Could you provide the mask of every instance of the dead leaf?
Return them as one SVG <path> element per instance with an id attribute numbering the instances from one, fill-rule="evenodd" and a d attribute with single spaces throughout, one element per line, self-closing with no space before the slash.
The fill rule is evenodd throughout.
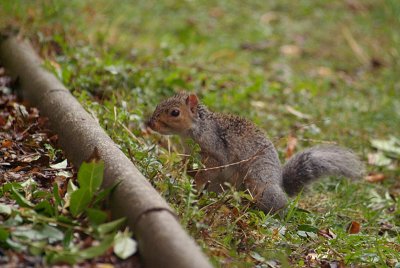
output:
<path id="1" fill-rule="evenodd" d="M 13 144 L 14 143 L 10 140 L 3 140 L 1 144 L 2 147 L 5 148 L 11 148 Z"/>
<path id="2" fill-rule="evenodd" d="M 251 101 L 251 105 L 256 108 L 261 109 L 263 109 L 267 107 L 267 103 L 262 101 Z"/>
<path id="3" fill-rule="evenodd" d="M 342 30 L 342 32 L 348 44 L 353 51 L 355 56 L 359 61 L 361 63 L 365 65 L 368 65 L 370 61 L 369 55 L 365 52 L 364 48 L 357 42 L 357 38 L 353 36 L 352 32 L 346 27 L 345 26 Z"/>
<path id="4" fill-rule="evenodd" d="M 383 152 L 379 152 L 375 153 L 368 153 L 368 164 L 378 166 L 389 166 L 392 162 L 393 161 L 389 158 L 385 156 Z"/>
<path id="5" fill-rule="evenodd" d="M 318 231 L 318 234 L 326 238 L 331 239 L 335 239 L 337 237 L 335 233 L 333 233 L 333 231 L 328 228 L 326 229 L 322 229 Z"/>
<path id="6" fill-rule="evenodd" d="M 34 161 L 39 159 L 42 156 L 38 153 L 32 153 L 34 154 L 24 155 L 18 160 L 21 162 L 26 163 L 30 163 Z"/>
<path id="7" fill-rule="evenodd" d="M 222 205 L 219 210 L 223 215 L 227 216 L 231 215 L 231 211 L 227 206 L 223 205 Z"/>
<path id="8" fill-rule="evenodd" d="M 238 208 L 234 207 L 234 209 L 233 207 L 231 211 L 232 213 L 235 217 L 240 217 L 241 215 L 241 213 Z"/>
<path id="9" fill-rule="evenodd" d="M 242 229 L 244 230 L 248 228 L 249 228 L 249 226 L 247 222 L 242 220 L 238 220 L 240 221 L 237 221 L 237 225 Z"/>
<path id="10" fill-rule="evenodd" d="M 297 57 L 301 55 L 301 51 L 300 47 L 299 47 L 295 45 L 283 45 L 280 49 L 280 51 L 283 55 L 293 57 Z"/>
<path id="11" fill-rule="evenodd" d="M 2 126 L 6 125 L 7 121 L 6 119 L 1 116 L 0 117 L 0 126 Z"/>
<path id="12" fill-rule="evenodd" d="M 240 46 L 240 48 L 244 50 L 255 51 L 262 51 L 270 48 L 273 47 L 273 43 L 269 41 L 265 41 L 261 42 L 258 42 L 254 43 L 248 42 L 242 43 Z"/>
<path id="13" fill-rule="evenodd" d="M 286 159 L 289 159 L 294 154 L 296 146 L 297 146 L 297 138 L 291 135 L 289 135 L 287 141 L 286 153 L 285 155 Z"/>
<path id="14" fill-rule="evenodd" d="M 103 263 L 99 263 L 95 265 L 95 267 L 100 268 L 114 268 L 115 266 L 111 264 Z"/>
<path id="15" fill-rule="evenodd" d="M 67 159 L 64 160 L 60 162 L 55 164 L 51 164 L 50 167 L 53 169 L 64 169 L 66 168 L 68 164 Z"/>
<path id="16" fill-rule="evenodd" d="M 360 1 L 358 0 L 346 0 L 345 2 L 347 6 L 351 11 L 355 13 L 358 12 L 364 12 L 368 11 L 368 9 L 366 5 Z"/>
<path id="17" fill-rule="evenodd" d="M 372 58 L 370 64 L 373 69 L 378 69 L 384 66 L 384 63 L 381 59 L 377 58 Z"/>
<path id="18" fill-rule="evenodd" d="M 292 114 L 301 119 L 311 119 L 311 116 L 307 114 L 305 114 L 299 111 L 288 105 L 285 106 L 285 107 L 288 112 Z"/>
<path id="19" fill-rule="evenodd" d="M 373 183 L 379 182 L 384 180 L 387 177 L 382 173 L 378 173 L 374 174 L 370 174 L 367 176 L 365 178 L 366 181 Z"/>
<path id="20" fill-rule="evenodd" d="M 224 10 L 218 7 L 214 7 L 209 10 L 209 15 L 214 18 L 219 18 L 223 17 L 225 13 L 224 14 Z"/>
<path id="21" fill-rule="evenodd" d="M 26 167 L 20 166 L 19 165 L 12 169 L 13 172 L 18 172 L 24 169 Z"/>
<path id="22" fill-rule="evenodd" d="M 361 227 L 360 223 L 356 222 L 357 221 L 352 221 L 348 228 L 347 227 L 347 232 L 350 234 L 356 234 L 360 232 Z"/>
<path id="23" fill-rule="evenodd" d="M 321 77 L 330 77 L 334 74 L 333 73 L 332 69 L 331 69 L 327 67 L 321 66 L 316 69 L 316 74 Z"/>
<path id="24" fill-rule="evenodd" d="M 384 233 L 392 230 L 394 226 L 388 222 L 381 222 L 380 225 L 380 230 L 378 234 L 381 235 L 385 234 Z"/>
<path id="25" fill-rule="evenodd" d="M 334 261 L 328 260 L 321 260 L 321 262 L 320 267 L 323 268 L 344 268 L 346 267 L 343 261 L 342 260 L 340 261 L 332 260 Z"/>
<path id="26" fill-rule="evenodd" d="M 279 18 L 278 14 L 275 12 L 269 11 L 271 12 L 268 12 L 264 14 L 260 17 L 260 22 L 264 24 L 269 24 L 274 21 L 278 20 Z"/>
<path id="27" fill-rule="evenodd" d="M 308 261 L 312 263 L 314 263 L 318 261 L 318 256 L 316 252 L 314 251 L 316 250 L 309 250 L 311 251 L 307 254 L 306 259 Z"/>

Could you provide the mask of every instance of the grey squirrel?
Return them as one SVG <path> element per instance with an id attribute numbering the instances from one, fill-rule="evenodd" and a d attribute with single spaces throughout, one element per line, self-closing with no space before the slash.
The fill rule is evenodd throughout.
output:
<path id="1" fill-rule="evenodd" d="M 297 194 L 307 184 L 323 176 L 339 175 L 351 178 L 361 177 L 363 173 L 363 165 L 359 160 L 350 150 L 335 146 L 316 146 L 296 154 L 282 167 L 276 150 L 272 142 L 265 137 L 264 133 L 251 122 L 238 116 L 212 112 L 199 102 L 198 97 L 194 94 L 182 92 L 157 104 L 156 109 L 147 124 L 151 129 L 165 135 L 177 134 L 185 138 L 189 137 L 200 145 L 202 162 L 206 168 L 198 171 L 194 178 L 197 189 L 207 188 L 212 191 L 219 192 L 223 190 L 226 182 L 241 190 L 248 189 L 254 198 L 257 206 L 266 213 L 275 212 L 285 207 L 287 203 L 287 195 L 291 196 Z"/>

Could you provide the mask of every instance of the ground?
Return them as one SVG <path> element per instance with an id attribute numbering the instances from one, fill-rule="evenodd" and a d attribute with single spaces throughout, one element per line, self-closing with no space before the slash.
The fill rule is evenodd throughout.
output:
<path id="1" fill-rule="evenodd" d="M 400 261 L 399 210 L 400 82 L 398 78 L 400 67 L 400 3 L 396 0 L 296 1 L 179 1 L 175 0 L 161 1 L 56 1 L 44 0 L 33 2 L 5 0 L 0 11 L 0 23 L 10 25 L 31 39 L 37 49 L 46 60 L 46 67 L 53 71 L 94 116 L 179 214 L 182 224 L 197 241 L 217 267 L 288 266 L 352 265 L 357 266 L 398 266 Z M 180 154 L 183 150 L 175 138 L 166 139 L 143 131 L 143 123 L 160 100 L 180 90 L 195 91 L 211 110 L 239 114 L 255 122 L 274 141 L 283 162 L 288 153 L 287 144 L 296 142 L 294 152 L 319 143 L 334 143 L 351 148 L 364 160 L 371 176 L 359 181 L 331 178 L 318 182 L 292 202 L 284 218 L 261 213 L 251 207 L 251 198 L 245 193 L 231 192 L 218 196 L 211 193 L 197 194 L 192 186 L 191 178 L 185 174 L 186 167 Z M 195 154 L 188 162 L 200 164 Z"/>
<path id="2" fill-rule="evenodd" d="M 5 267 L 41 267 L 54 264 L 78 264 L 82 267 L 97 265 L 116 267 L 140 267 L 138 255 L 133 255 L 136 251 L 136 244 L 127 228 L 123 233 L 118 231 L 125 219 L 112 220 L 106 205 L 107 190 L 103 191 L 98 190 L 101 183 L 104 166 L 98 159 L 92 159 L 92 163 L 84 163 L 78 170 L 71 165 L 57 146 L 58 136 L 49 130 L 47 118 L 40 117 L 40 110 L 28 106 L 11 90 L 16 88 L 16 81 L 7 75 L 7 70 L 0 66 L 0 164 L 0 266 Z"/>

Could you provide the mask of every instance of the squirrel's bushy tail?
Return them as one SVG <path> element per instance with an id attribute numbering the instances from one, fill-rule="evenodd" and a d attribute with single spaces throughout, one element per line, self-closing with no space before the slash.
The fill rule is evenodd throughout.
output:
<path id="1" fill-rule="evenodd" d="M 283 167 L 283 188 L 288 195 L 293 195 L 298 193 L 307 184 L 321 177 L 328 176 L 339 175 L 351 178 L 357 178 L 361 177 L 364 171 L 363 165 L 356 155 L 347 149 L 334 146 L 316 146 L 294 155 Z"/>

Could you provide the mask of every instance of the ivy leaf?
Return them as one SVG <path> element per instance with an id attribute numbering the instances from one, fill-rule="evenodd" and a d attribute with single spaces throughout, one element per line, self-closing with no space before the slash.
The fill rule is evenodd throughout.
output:
<path id="1" fill-rule="evenodd" d="M 127 232 L 121 233 L 123 232 L 118 232 L 114 240 L 114 249 L 113 249 L 115 254 L 122 259 L 126 259 L 135 253 L 136 253 L 137 249 L 137 242 L 131 238 L 129 233 Z"/>
<path id="2" fill-rule="evenodd" d="M 6 215 L 10 215 L 12 211 L 12 208 L 9 206 L 5 204 L 1 204 L 0 202 L 0 214 Z"/>
<path id="3" fill-rule="evenodd" d="M 319 229 L 314 226 L 310 225 L 302 224 L 303 225 L 299 225 L 298 228 L 299 231 L 303 231 L 307 232 L 318 233 Z"/>
<path id="4" fill-rule="evenodd" d="M 62 243 L 63 243 L 64 248 L 70 248 L 72 244 L 73 240 L 73 230 L 74 229 L 70 228 L 65 232 L 65 235 Z"/>
<path id="5" fill-rule="evenodd" d="M 21 239 L 31 241 L 35 241 L 42 240 L 46 238 L 46 235 L 34 228 L 26 226 L 19 226 L 15 228 L 12 233 L 12 236 Z"/>
<path id="6" fill-rule="evenodd" d="M 97 230 L 99 234 L 107 234 L 114 231 L 118 230 L 118 228 L 120 228 L 125 221 L 125 218 L 121 218 L 121 219 L 114 220 L 114 221 L 102 224 L 97 227 Z"/>
<path id="7" fill-rule="evenodd" d="M 0 242 L 4 242 L 8 239 L 9 235 L 9 231 L 1 227 L 0 228 Z"/>
<path id="8" fill-rule="evenodd" d="M 97 190 L 98 190 L 101 185 L 103 181 L 104 167 L 104 161 L 100 161 L 98 162 L 88 162 L 90 163 L 83 162 L 79 169 L 78 174 L 78 181 L 81 189 L 88 189 L 90 196 L 92 197 Z"/>
<path id="9" fill-rule="evenodd" d="M 7 227 L 12 227 L 20 225 L 23 221 L 22 217 L 18 214 L 17 214 L 13 217 L 8 218 L 6 221 L 4 221 L 2 225 L 6 226 Z"/>
<path id="10" fill-rule="evenodd" d="M 89 208 L 87 209 L 86 210 L 87 214 L 90 222 L 97 225 L 100 224 L 104 223 L 107 219 L 108 214 L 103 211 L 98 209 Z"/>
<path id="11" fill-rule="evenodd" d="M 57 205 L 61 206 L 64 204 L 62 204 L 63 202 L 60 196 L 59 192 L 59 188 L 57 183 L 54 183 L 53 188 L 53 196 Z"/>
<path id="12" fill-rule="evenodd" d="M 70 210 L 71 214 L 75 217 L 79 215 L 80 213 L 84 211 L 89 204 L 91 200 L 91 197 L 89 193 L 89 189 L 83 188 L 85 189 L 79 189 L 75 191 L 71 194 L 70 205 Z"/>
<path id="13" fill-rule="evenodd" d="M 35 256 L 40 256 L 43 252 L 46 245 L 46 241 L 39 241 L 37 242 L 31 243 L 29 246 L 29 250 L 30 254 L 34 255 Z"/>
<path id="14" fill-rule="evenodd" d="M 14 198 L 18 204 L 19 205 L 23 207 L 30 207 L 30 208 L 34 207 L 34 204 L 33 204 L 23 196 L 12 186 L 11 188 L 11 192 L 12 192 Z"/>
<path id="15" fill-rule="evenodd" d="M 49 264 L 53 264 L 60 263 L 72 265 L 82 260 L 82 259 L 79 254 L 81 252 L 60 251 L 62 252 L 50 252 L 46 254 L 46 262 Z"/>
<path id="16" fill-rule="evenodd" d="M 52 226 L 45 224 L 44 224 L 40 230 L 40 232 L 44 235 L 45 235 L 48 240 L 49 243 L 52 243 L 63 240 L 64 238 L 64 233 L 62 232 L 58 229 Z"/>
<path id="17" fill-rule="evenodd" d="M 37 212 L 47 216 L 54 216 L 54 211 L 57 210 L 54 206 L 52 206 L 48 200 L 43 200 L 34 207 L 34 210 Z"/>
<path id="18" fill-rule="evenodd" d="M 34 226 L 33 227 L 33 228 L 29 226 L 19 226 L 14 229 L 12 233 L 12 236 L 32 241 L 36 241 L 43 240 L 47 239 L 49 243 L 53 243 L 64 239 L 64 235 L 61 231 L 56 228 L 46 224 L 38 224 Z"/>
<path id="19" fill-rule="evenodd" d="M 6 183 L 2 185 L 4 193 L 5 192 L 13 191 L 12 190 L 12 188 L 17 189 L 21 189 L 23 188 L 20 183 L 16 182 L 8 182 L 10 183 Z"/>
<path id="20" fill-rule="evenodd" d="M 110 235 L 106 237 L 100 243 L 99 245 L 88 248 L 81 251 L 80 250 L 79 256 L 85 259 L 88 259 L 96 257 L 103 254 L 104 252 L 112 246 L 114 239 L 114 235 Z"/>
<path id="21" fill-rule="evenodd" d="M 10 247 L 17 251 L 25 251 L 27 248 L 27 246 L 20 243 L 9 238 L 6 240 L 6 244 Z"/>
<path id="22" fill-rule="evenodd" d="M 95 206 L 99 204 L 112 193 L 115 189 L 121 182 L 122 181 L 119 181 L 114 184 L 104 189 L 97 194 L 96 195 L 94 202 L 94 204 Z"/>

